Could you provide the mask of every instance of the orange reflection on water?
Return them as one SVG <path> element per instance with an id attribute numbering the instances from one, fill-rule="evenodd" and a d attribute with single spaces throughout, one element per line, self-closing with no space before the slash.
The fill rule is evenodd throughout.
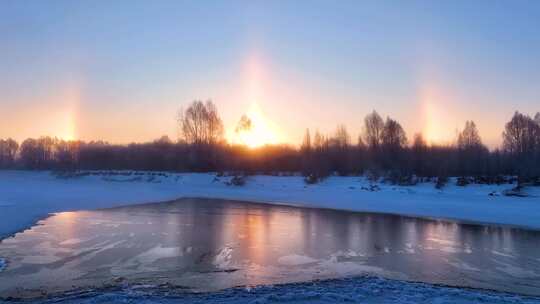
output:
<path id="1" fill-rule="evenodd" d="M 55 225 L 57 229 L 56 233 L 60 235 L 63 239 L 70 240 L 76 238 L 78 225 L 77 226 L 78 219 L 81 215 L 81 212 L 71 212 L 67 211 L 69 212 L 64 212 L 56 213 L 54 217 L 49 218 L 47 221 L 51 221 Z"/>

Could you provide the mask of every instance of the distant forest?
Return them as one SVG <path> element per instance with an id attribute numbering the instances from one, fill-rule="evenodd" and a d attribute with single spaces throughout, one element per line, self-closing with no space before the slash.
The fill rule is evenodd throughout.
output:
<path id="1" fill-rule="evenodd" d="M 365 174 L 374 178 L 384 178 L 394 183 L 405 184 L 414 183 L 421 178 L 435 178 L 442 183 L 448 176 L 456 176 L 487 183 L 501 183 L 505 176 L 517 176 L 520 183 L 540 183 L 540 112 L 533 117 L 517 112 L 505 125 L 501 147 L 490 151 L 482 142 L 474 122 L 469 120 L 459 133 L 455 144 L 447 145 L 427 144 L 420 133 L 409 139 L 398 121 L 389 118 L 383 119 L 375 110 L 364 118 L 364 126 L 360 135 L 353 139 L 344 125 L 338 126 L 334 134 L 325 135 L 307 130 L 300 148 L 287 145 L 271 145 L 251 149 L 245 146 L 228 144 L 223 138 L 223 124 L 216 107 L 212 102 L 193 101 L 187 109 L 179 114 L 178 121 L 181 137 L 175 142 L 165 136 L 152 142 L 121 145 L 98 141 L 67 141 L 50 137 L 30 138 L 19 144 L 13 139 L 0 140 L 0 169 L 54 170 L 63 171 L 92 170 L 138 170 L 192 172 L 230 172 L 236 174 L 253 174 L 302 173 L 311 184 L 331 175 L 354 175 Z M 252 126 L 248 118 L 243 116 L 236 128 L 247 130 Z"/>

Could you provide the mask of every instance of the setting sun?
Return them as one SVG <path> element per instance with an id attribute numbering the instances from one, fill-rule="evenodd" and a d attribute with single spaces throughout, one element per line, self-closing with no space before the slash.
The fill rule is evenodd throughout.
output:
<path id="1" fill-rule="evenodd" d="M 239 130 L 235 130 L 234 134 L 231 139 L 234 143 L 243 144 L 251 148 L 258 147 L 269 144 L 274 144 L 278 142 L 278 133 L 273 123 L 266 118 L 258 105 L 255 102 L 250 108 L 246 115 L 250 122 L 249 128 Z"/>

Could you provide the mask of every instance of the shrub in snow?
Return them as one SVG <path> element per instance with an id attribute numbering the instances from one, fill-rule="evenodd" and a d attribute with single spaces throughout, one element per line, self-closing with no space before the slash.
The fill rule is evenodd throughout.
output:
<path id="1" fill-rule="evenodd" d="M 509 183 L 510 179 L 509 179 L 502 175 L 498 175 L 493 178 L 493 183 L 498 185 L 502 184 Z"/>
<path id="2" fill-rule="evenodd" d="M 525 197 L 529 196 L 527 194 L 517 190 L 513 189 L 506 189 L 508 190 L 504 190 L 503 193 L 506 196 Z"/>
<path id="3" fill-rule="evenodd" d="M 232 177 L 229 182 L 225 183 L 230 186 L 230 185 L 237 186 L 244 186 L 246 182 L 247 177 L 244 175 L 236 175 Z"/>
<path id="4" fill-rule="evenodd" d="M 470 178 L 464 177 L 458 177 L 456 183 L 457 186 L 462 186 L 462 187 L 467 185 L 471 183 L 472 182 L 468 179 Z"/>
<path id="5" fill-rule="evenodd" d="M 523 187 L 520 185 L 517 186 L 511 189 L 504 190 L 502 193 L 506 196 L 525 197 L 529 196 L 523 191 Z"/>
<path id="6" fill-rule="evenodd" d="M 397 184 L 399 182 L 400 176 L 398 172 L 394 171 L 389 171 L 383 178 L 383 183 L 389 183 L 393 185 Z"/>
<path id="7" fill-rule="evenodd" d="M 76 178 L 86 176 L 90 174 L 88 172 L 70 171 L 56 171 L 52 174 L 58 178 L 68 179 L 71 178 Z"/>
<path id="8" fill-rule="evenodd" d="M 304 182 L 307 184 L 315 184 L 321 181 L 323 179 L 318 176 L 314 174 L 310 174 L 304 177 Z"/>
<path id="9" fill-rule="evenodd" d="M 378 174 L 377 170 L 369 170 L 366 172 L 366 176 L 369 181 L 373 183 L 375 183 L 379 181 L 380 177 L 379 172 Z"/>
<path id="10" fill-rule="evenodd" d="M 375 184 L 370 184 L 370 185 L 366 187 L 364 186 L 360 188 L 363 190 L 372 192 L 379 191 L 381 190 L 379 186 Z"/>
<path id="11" fill-rule="evenodd" d="M 437 180 L 435 186 L 436 189 L 441 189 L 446 185 L 448 181 L 448 177 L 444 176 L 440 176 L 436 178 L 438 179 Z"/>
<path id="12" fill-rule="evenodd" d="M 384 179 L 384 182 L 387 183 L 387 182 L 393 185 L 407 186 L 411 186 L 415 185 L 419 182 L 418 181 L 417 177 L 413 174 L 404 173 L 398 170 L 392 170 L 391 172 L 390 170 Z"/>
<path id="13" fill-rule="evenodd" d="M 398 184 L 402 186 L 413 186 L 417 184 L 418 182 L 418 180 L 416 176 L 407 174 L 400 177 Z"/>

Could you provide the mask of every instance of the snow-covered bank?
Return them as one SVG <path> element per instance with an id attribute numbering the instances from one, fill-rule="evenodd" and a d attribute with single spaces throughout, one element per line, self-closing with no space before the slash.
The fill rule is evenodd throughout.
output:
<path id="1" fill-rule="evenodd" d="M 99 291 L 80 294 L 75 293 L 64 297 L 35 302 L 45 304 L 53 303 L 76 304 L 125 303 L 152 304 L 203 303 L 289 303 L 293 304 L 310 303 L 371 303 L 402 304 L 411 303 L 465 304 L 482 303 L 501 304 L 520 303 L 535 304 L 540 303 L 539 298 L 483 290 L 465 289 L 410 282 L 397 281 L 374 277 L 361 277 L 357 278 L 269 286 L 263 286 L 252 288 L 236 288 L 210 293 L 181 293 L 171 296 L 170 290 L 164 290 L 165 297 L 159 293 L 148 293 L 144 285 L 139 289 L 103 292 Z"/>
<path id="2" fill-rule="evenodd" d="M 452 182 L 442 190 L 438 190 L 430 183 L 407 187 L 379 184 L 380 191 L 368 191 L 369 182 L 363 177 L 332 177 L 319 184 L 313 185 L 306 185 L 301 177 L 251 176 L 246 185 L 240 187 L 226 185 L 227 178 L 217 178 L 212 174 L 149 174 L 113 175 L 109 176 L 93 175 L 71 178 L 58 178 L 48 172 L 0 171 L 0 237 L 8 235 L 31 225 L 38 219 L 52 212 L 110 207 L 129 204 L 163 201 L 184 197 L 204 197 L 245 200 L 261 202 L 361 211 L 381 212 L 441 218 L 449 218 L 472 221 L 525 226 L 540 230 L 540 189 L 534 188 L 528 189 L 532 196 L 527 198 L 490 195 L 500 193 L 512 185 L 469 185 L 465 187 L 458 187 Z"/>

